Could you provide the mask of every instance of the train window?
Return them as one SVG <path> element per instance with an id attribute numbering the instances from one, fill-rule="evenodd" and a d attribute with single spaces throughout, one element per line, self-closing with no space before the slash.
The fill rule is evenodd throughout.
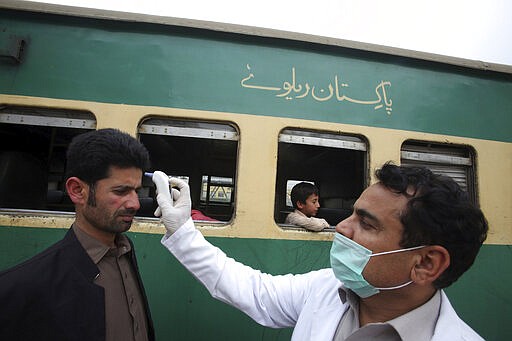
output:
<path id="1" fill-rule="evenodd" d="M 231 220 L 234 210 L 236 164 L 237 162 L 239 133 L 236 128 L 229 124 L 200 121 L 167 119 L 163 118 L 150 118 L 142 123 L 139 128 L 139 139 L 149 150 L 153 169 L 163 171 L 170 175 L 175 174 L 187 175 L 190 188 L 193 213 L 197 213 L 198 219 L 193 215 L 194 220 L 220 221 L 225 222 Z M 150 191 L 147 199 L 150 204 L 139 211 L 140 216 L 152 216 L 156 203 L 150 199 L 155 193 Z"/>
<path id="2" fill-rule="evenodd" d="M 299 228 L 283 224 L 287 215 L 293 210 L 289 197 L 293 185 L 301 179 L 315 184 L 319 188 L 320 208 L 316 216 L 326 219 L 333 228 L 340 221 L 350 215 L 352 205 L 367 185 L 367 143 L 361 137 L 341 134 L 295 129 L 285 129 L 279 134 L 277 167 L 276 194 L 274 216 L 275 220 L 282 228 Z"/>
<path id="3" fill-rule="evenodd" d="M 65 189 L 65 181 L 64 177 L 67 147 L 74 136 L 96 128 L 96 121 L 92 113 L 80 111 L 14 106 L 1 106 L 0 111 L 0 134 L 2 142 L 0 149 L 0 163 L 2 167 L 0 174 L 0 209 L 26 209 L 56 211 L 74 211 L 74 206 L 67 196 Z"/>
<path id="4" fill-rule="evenodd" d="M 231 203 L 233 186 L 233 178 L 220 177 L 205 175 L 202 178 L 202 187 L 200 200 L 204 203 L 212 202 L 223 203 L 227 204 Z"/>
<path id="5" fill-rule="evenodd" d="M 475 173 L 474 158 L 474 151 L 471 147 L 458 145 L 425 142 L 419 141 L 405 141 L 401 148 L 401 164 L 406 165 L 425 166 L 435 173 L 451 177 L 460 185 L 463 190 L 467 191 L 472 201 L 476 203 Z"/>

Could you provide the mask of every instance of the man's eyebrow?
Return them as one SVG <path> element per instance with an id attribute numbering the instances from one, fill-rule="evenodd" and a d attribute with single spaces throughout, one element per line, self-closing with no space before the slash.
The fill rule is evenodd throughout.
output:
<path id="1" fill-rule="evenodd" d="M 369 212 L 365 209 L 359 208 L 354 208 L 355 213 L 359 216 L 367 219 L 372 220 L 375 225 L 380 226 L 381 224 L 379 219 L 374 215 Z"/>
<path id="2" fill-rule="evenodd" d="M 122 190 L 120 191 L 135 189 L 133 190 L 137 190 L 141 188 L 142 187 L 135 187 L 130 185 L 126 185 L 122 184 L 122 185 L 113 186 L 112 189 L 113 190 Z"/>

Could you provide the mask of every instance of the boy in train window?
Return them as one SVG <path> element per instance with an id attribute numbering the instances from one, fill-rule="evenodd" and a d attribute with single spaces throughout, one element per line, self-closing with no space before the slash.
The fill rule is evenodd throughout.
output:
<path id="1" fill-rule="evenodd" d="M 318 188 L 313 184 L 306 182 L 300 182 L 294 186 L 291 192 L 291 200 L 295 210 L 286 217 L 285 223 L 299 226 L 312 231 L 320 231 L 330 226 L 328 222 L 324 219 L 318 218 L 315 217 L 320 206 L 319 201 Z"/>

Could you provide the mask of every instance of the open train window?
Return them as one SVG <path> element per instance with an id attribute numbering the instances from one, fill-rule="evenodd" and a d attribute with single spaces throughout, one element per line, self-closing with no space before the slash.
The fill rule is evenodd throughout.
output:
<path id="1" fill-rule="evenodd" d="M 192 216 L 193 220 L 226 222 L 231 220 L 234 210 L 235 184 L 239 134 L 236 128 L 231 124 L 201 121 L 167 119 L 162 118 L 150 118 L 142 123 L 139 128 L 139 138 L 149 151 L 153 170 L 161 170 L 170 175 L 178 175 L 187 176 L 191 192 L 192 206 Z M 140 216 L 152 216 L 156 203 L 150 199 L 155 193 L 149 192 L 147 201 L 151 204 L 139 211 Z"/>
<path id="2" fill-rule="evenodd" d="M 0 106 L 0 137 L 2 142 L 0 146 L 0 164 L 2 168 L 0 175 L 0 209 L 24 209 L 58 211 L 74 211 L 74 206 L 67 196 L 65 189 L 65 181 L 64 177 L 67 147 L 74 136 L 96 128 L 96 121 L 92 113 L 80 111 L 14 106 Z"/>
<path id="3" fill-rule="evenodd" d="M 475 184 L 475 176 L 474 151 L 471 147 L 459 145 L 435 143 L 420 141 L 405 141 L 401 148 L 401 165 L 423 166 L 428 168 L 435 173 L 451 177 L 460 185 L 463 190 L 467 191 L 472 201 L 476 204 L 477 200 Z"/>
<path id="4" fill-rule="evenodd" d="M 317 213 L 317 217 L 326 219 L 332 227 L 351 214 L 352 205 L 365 188 L 367 181 L 367 144 L 363 138 L 356 136 L 316 131 L 311 131 L 296 129 L 285 129 L 279 134 L 278 147 L 276 194 L 274 216 L 276 222 L 283 228 L 300 228 L 293 226 L 288 226 L 284 224 L 287 214 L 293 211 L 289 197 L 293 184 L 298 181 L 305 181 L 314 183 L 319 188 L 319 199 L 321 207 Z"/>
<path id="5" fill-rule="evenodd" d="M 220 177 L 205 175 L 202 178 L 202 186 L 201 195 L 200 199 L 202 203 L 208 204 L 208 202 L 223 203 L 231 203 L 232 194 L 233 190 L 233 178 Z"/>

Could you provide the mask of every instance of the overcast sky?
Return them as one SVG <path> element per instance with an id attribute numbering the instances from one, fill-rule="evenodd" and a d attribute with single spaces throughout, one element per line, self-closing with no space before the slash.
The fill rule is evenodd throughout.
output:
<path id="1" fill-rule="evenodd" d="M 319 35 L 445 55 L 502 64 L 512 65 L 512 0 L 430 0 L 426 1 L 404 0 L 262 0 L 253 1 L 231 0 L 45 0 L 36 1 L 130 12 L 230 23 L 251 26 L 272 28 L 289 31 Z"/>

